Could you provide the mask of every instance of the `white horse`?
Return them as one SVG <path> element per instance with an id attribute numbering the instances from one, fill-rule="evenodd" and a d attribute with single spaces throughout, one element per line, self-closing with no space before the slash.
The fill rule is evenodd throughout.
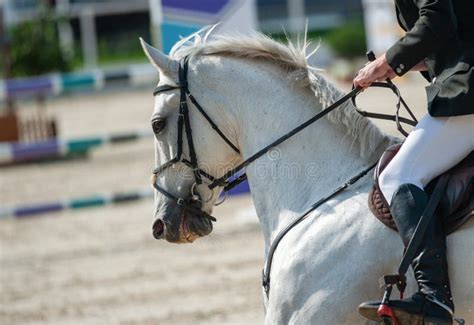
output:
<path id="1" fill-rule="evenodd" d="M 343 95 L 307 64 L 306 41 L 302 46 L 284 45 L 259 34 L 248 37 L 216 37 L 209 41 L 205 31 L 177 43 L 169 57 L 143 42 L 145 53 L 161 75 L 159 84 L 178 84 L 178 60 L 186 56 L 190 58 L 188 75 L 190 91 L 227 137 L 239 147 L 241 154 L 234 152 L 211 128 L 203 117 L 188 100 L 192 130 L 199 166 L 211 175 L 219 176 L 307 119 Z M 366 322 L 356 311 L 362 301 L 382 298 L 377 281 L 380 276 L 395 271 L 401 257 L 402 243 L 398 235 L 375 219 L 367 207 L 367 194 L 372 184 L 372 176 L 366 176 L 349 189 L 323 205 L 297 226 L 282 240 L 274 256 L 269 297 L 264 296 L 265 324 L 361 324 Z M 278 232 L 320 198 L 377 160 L 386 147 L 397 140 L 385 135 L 368 120 L 355 112 L 348 103 L 282 144 L 246 168 L 251 191 L 266 245 L 266 252 Z M 468 324 L 474 321 L 473 254 L 474 227 L 472 221 L 448 238 L 450 273 L 457 315 L 465 318 Z M 160 121 L 156 128 L 156 164 L 160 165 L 172 158 L 176 151 L 179 90 L 171 90 L 156 95 L 152 120 Z M 200 223 L 188 212 L 184 212 L 173 201 L 157 192 L 155 218 L 163 220 L 164 236 L 170 242 L 189 242 L 213 230 L 209 223 Z M 175 164 L 158 175 L 155 181 L 169 192 L 181 197 L 190 197 L 194 178 L 189 167 L 183 164 Z M 199 186 L 197 190 L 201 197 L 212 198 L 203 204 L 202 210 L 210 213 L 220 191 Z M 414 291 L 414 281 L 410 280 L 407 294 Z"/>

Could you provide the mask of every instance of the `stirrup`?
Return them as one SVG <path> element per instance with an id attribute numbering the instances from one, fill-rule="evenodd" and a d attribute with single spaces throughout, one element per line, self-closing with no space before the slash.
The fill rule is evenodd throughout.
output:
<path id="1" fill-rule="evenodd" d="M 400 292 L 401 299 L 403 299 L 403 293 L 406 286 L 406 277 L 399 275 L 386 275 L 381 280 L 383 279 L 385 288 L 384 295 L 377 311 L 377 315 L 383 321 L 385 325 L 399 325 L 398 321 L 393 310 L 389 305 L 390 297 L 393 289 L 393 285 L 396 284 Z M 453 321 L 460 325 L 465 325 L 465 319 L 455 317 L 453 310 L 449 307 L 435 298 L 429 295 L 426 295 L 426 299 L 431 302 L 446 310 L 452 317 Z"/>
<path id="2" fill-rule="evenodd" d="M 392 283 L 387 282 L 396 278 L 389 276 L 384 276 L 383 278 L 386 282 L 384 295 L 377 311 L 377 315 L 383 321 L 385 325 L 398 325 L 398 321 L 392 309 L 389 305 L 390 298 L 393 287 Z M 404 292 L 400 292 L 401 297 Z"/>

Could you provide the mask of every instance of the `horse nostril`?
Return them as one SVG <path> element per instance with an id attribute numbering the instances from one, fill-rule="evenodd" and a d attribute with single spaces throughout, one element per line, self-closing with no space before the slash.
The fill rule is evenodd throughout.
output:
<path id="1" fill-rule="evenodd" d="M 157 219 L 153 225 L 152 229 L 153 235 L 155 239 L 162 239 L 164 236 L 164 223 L 161 219 Z"/>

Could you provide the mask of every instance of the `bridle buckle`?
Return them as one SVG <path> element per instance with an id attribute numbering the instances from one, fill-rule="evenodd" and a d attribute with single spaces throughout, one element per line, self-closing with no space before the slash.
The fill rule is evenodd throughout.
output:
<path id="1" fill-rule="evenodd" d="M 207 199 L 203 200 L 200 196 L 198 192 L 197 193 L 196 188 L 199 184 L 196 182 L 195 181 L 191 187 L 191 194 L 193 198 L 195 197 L 199 198 L 198 199 L 194 201 L 201 201 L 199 202 L 205 203 L 209 202 L 213 197 L 213 192 L 211 191 L 209 196 Z"/>

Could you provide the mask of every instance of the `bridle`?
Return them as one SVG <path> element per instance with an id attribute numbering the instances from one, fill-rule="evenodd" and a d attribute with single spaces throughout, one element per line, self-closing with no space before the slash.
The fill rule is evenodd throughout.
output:
<path id="1" fill-rule="evenodd" d="M 195 181 L 191 189 L 191 196 L 187 198 L 178 197 L 161 187 L 155 178 L 153 185 L 157 191 L 175 202 L 184 209 L 192 212 L 197 216 L 209 219 L 211 221 L 217 221 L 214 217 L 201 210 L 199 205 L 200 197 L 194 191 L 195 186 L 203 183 L 203 177 L 211 182 L 206 186 L 211 190 L 221 186 L 225 193 L 248 178 L 245 173 L 238 174 L 247 166 L 274 148 L 322 118 L 349 100 L 353 101 L 355 107 L 355 97 L 362 92 L 362 88 L 355 88 L 329 106 L 301 124 L 249 157 L 244 161 L 220 177 L 212 176 L 199 167 L 197 155 L 195 150 L 189 114 L 188 98 L 207 121 L 212 128 L 234 152 L 240 154 L 238 147 L 223 133 L 190 92 L 187 79 L 188 65 L 188 56 L 179 61 L 179 83 L 175 85 L 165 85 L 157 86 L 153 92 L 154 96 L 163 92 L 180 89 L 180 98 L 178 122 L 177 153 L 175 157 L 152 171 L 156 178 L 166 169 L 177 163 L 183 163 L 192 169 Z M 295 226 L 305 219 L 313 211 L 330 199 L 334 197 L 365 176 L 377 164 L 373 164 L 360 172 L 337 188 L 330 194 L 309 207 L 303 214 L 294 220 L 279 232 L 271 244 L 268 255 L 262 275 L 262 283 L 268 297 L 270 286 L 270 272 L 274 253 L 282 238 Z M 408 124 L 413 126 L 417 124 L 416 119 L 401 96 L 397 87 L 392 82 L 373 82 L 371 87 L 389 88 L 397 97 L 396 114 L 392 115 L 373 113 L 362 111 L 356 108 L 357 112 L 363 116 L 395 121 L 398 129 L 405 137 L 408 133 L 402 128 L 400 123 Z M 183 156 L 183 130 L 187 139 L 189 154 L 189 160 Z M 413 120 L 407 119 L 399 116 L 399 111 L 402 104 Z"/>
<path id="2" fill-rule="evenodd" d="M 208 187 L 212 190 L 215 186 L 211 187 L 217 180 L 215 177 L 209 174 L 199 167 L 198 160 L 193 139 L 187 99 L 189 99 L 208 122 L 212 128 L 236 153 L 240 154 L 239 150 L 225 134 L 221 131 L 213 120 L 208 115 L 190 92 L 188 86 L 187 76 L 188 68 L 188 57 L 185 58 L 179 62 L 179 83 L 176 85 L 164 85 L 158 86 L 154 89 L 153 94 L 155 96 L 163 92 L 180 89 L 180 97 L 179 112 L 177 126 L 178 131 L 177 138 L 177 152 L 175 157 L 158 167 L 154 169 L 153 173 L 155 176 L 153 183 L 154 188 L 160 193 L 172 200 L 179 206 L 186 210 L 188 210 L 198 216 L 206 218 L 212 221 L 217 221 L 214 217 L 203 211 L 199 208 L 200 197 L 194 190 L 196 185 L 203 184 L 203 177 L 212 182 Z M 179 197 L 171 193 L 158 184 L 156 179 L 161 172 L 177 163 L 182 163 L 188 166 L 192 169 L 195 181 L 191 189 L 191 196 L 187 198 Z M 186 159 L 183 154 L 183 130 L 188 144 L 189 159 Z"/>

